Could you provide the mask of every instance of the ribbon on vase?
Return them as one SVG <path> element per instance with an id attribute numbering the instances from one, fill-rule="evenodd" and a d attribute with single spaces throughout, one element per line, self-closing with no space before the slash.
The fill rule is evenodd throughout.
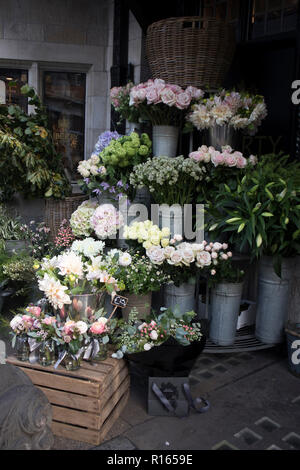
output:
<path id="1" fill-rule="evenodd" d="M 54 366 L 54 369 L 58 369 L 57 368 L 62 361 L 66 356 L 67 355 L 67 351 L 65 350 L 60 352 L 59 352 L 57 361 Z"/>
<path id="2" fill-rule="evenodd" d="M 83 359 L 87 360 L 91 359 L 93 360 L 99 352 L 100 348 L 98 340 L 96 338 L 92 338 L 92 339 L 86 349 L 84 354 Z"/>
<path id="3" fill-rule="evenodd" d="M 31 338 L 29 336 L 28 341 L 30 351 L 29 358 L 29 362 L 32 364 L 36 363 L 38 360 L 38 351 L 42 344 L 42 342 L 35 341 L 37 340 L 33 338 Z"/>

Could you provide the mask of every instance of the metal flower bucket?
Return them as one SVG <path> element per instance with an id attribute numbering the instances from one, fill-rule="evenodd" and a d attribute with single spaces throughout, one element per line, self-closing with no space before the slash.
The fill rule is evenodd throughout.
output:
<path id="1" fill-rule="evenodd" d="M 179 132 L 179 127 L 171 126 L 161 126 L 163 125 L 156 126 L 156 124 L 153 128 L 152 138 L 153 146 L 153 156 L 157 156 L 176 157 L 177 153 L 178 140 Z"/>
<path id="2" fill-rule="evenodd" d="M 243 283 L 219 283 L 211 290 L 211 319 L 209 331 L 209 337 L 215 344 L 225 346 L 234 344 L 237 327 L 238 317 L 239 313 L 243 287 Z"/>
<path id="3" fill-rule="evenodd" d="M 258 292 L 256 326 L 255 335 L 257 339 L 266 344 L 274 344 L 281 343 L 284 339 L 284 327 L 287 317 L 290 293 L 290 282 L 292 273 L 292 269 L 293 260 L 283 260 L 282 267 L 281 278 L 278 277 L 274 270 L 272 257 L 264 256 L 261 260 L 259 265 L 258 284 Z"/>

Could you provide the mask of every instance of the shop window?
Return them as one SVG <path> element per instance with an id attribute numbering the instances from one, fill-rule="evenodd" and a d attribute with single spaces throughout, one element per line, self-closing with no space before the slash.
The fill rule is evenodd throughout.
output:
<path id="1" fill-rule="evenodd" d="M 239 15 L 240 0 L 203 0 L 200 4 L 200 8 L 202 16 L 206 16 L 216 17 L 220 19 L 223 19 L 231 23 L 237 23 Z"/>
<path id="2" fill-rule="evenodd" d="M 296 29 L 297 17 L 297 8 L 298 0 L 253 0 L 252 5 L 251 22 L 250 35 L 249 39 L 253 39 L 273 34 L 276 34 L 289 31 Z"/>
<path id="3" fill-rule="evenodd" d="M 28 82 L 28 74 L 27 70 L 10 69 L 4 68 L 0 68 L 0 78 L 1 82 L 5 84 L 5 99 L 2 100 L 7 105 L 19 105 L 23 110 L 27 112 L 28 104 L 27 98 L 23 96 L 20 90 L 22 86 Z M 3 99 L 4 97 L 4 89 L 3 91 Z"/>
<path id="4" fill-rule="evenodd" d="M 44 72 L 43 77 L 44 103 L 47 108 L 49 119 L 49 123 L 52 130 L 53 139 L 58 152 L 62 154 L 64 161 L 64 166 L 69 177 L 74 181 L 80 177 L 77 171 L 78 162 L 84 159 L 84 140 L 85 118 L 85 99 L 86 77 L 84 73 L 62 72 Z"/>

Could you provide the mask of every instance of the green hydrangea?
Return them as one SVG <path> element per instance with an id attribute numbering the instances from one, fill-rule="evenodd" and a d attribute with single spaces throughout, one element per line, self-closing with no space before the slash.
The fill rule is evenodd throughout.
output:
<path id="1" fill-rule="evenodd" d="M 73 232 L 75 236 L 79 237 L 86 236 L 84 237 L 90 236 L 93 230 L 90 221 L 91 218 L 94 213 L 96 206 L 97 208 L 97 204 L 90 201 L 86 201 L 80 205 L 75 212 L 73 212 L 70 220 L 70 224 Z"/>

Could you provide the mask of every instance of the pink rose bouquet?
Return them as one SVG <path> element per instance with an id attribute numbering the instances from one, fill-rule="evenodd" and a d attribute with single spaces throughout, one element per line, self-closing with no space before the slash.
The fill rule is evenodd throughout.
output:
<path id="1" fill-rule="evenodd" d="M 183 90 L 179 85 L 165 83 L 163 79 L 151 79 L 146 82 L 138 84 L 130 89 L 129 100 L 129 105 L 138 110 L 142 119 L 149 120 L 154 125 L 179 125 L 182 116 L 182 112 L 186 112 L 190 109 L 191 105 L 197 103 L 200 98 L 204 95 L 203 91 L 194 87 L 190 86 Z"/>
<path id="2" fill-rule="evenodd" d="M 244 175 L 246 171 L 253 169 L 257 163 L 257 156 L 251 155 L 247 159 L 241 152 L 233 150 L 229 145 L 221 147 L 221 151 L 216 150 L 213 146 L 207 147 L 206 145 L 202 145 L 197 151 L 194 151 L 189 154 L 189 158 L 198 163 L 201 167 L 204 165 L 207 171 L 209 178 L 205 185 L 202 186 L 198 200 L 198 202 L 206 202 L 208 196 L 213 198 L 216 191 L 218 191 L 219 185 L 225 181 L 229 187 L 236 186 L 239 175 Z"/>

